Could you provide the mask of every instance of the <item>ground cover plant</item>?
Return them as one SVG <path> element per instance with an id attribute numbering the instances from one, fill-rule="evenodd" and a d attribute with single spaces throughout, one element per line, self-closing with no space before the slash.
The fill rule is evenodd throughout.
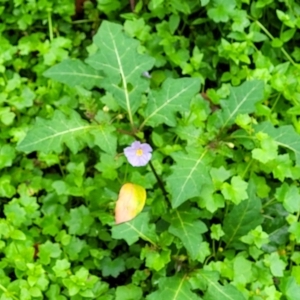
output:
<path id="1" fill-rule="evenodd" d="M 17 299 L 65 299 L 138 300 L 239 299 L 298 300 L 300 293 L 300 227 L 299 222 L 300 200 L 299 186 L 300 170 L 300 63 L 299 33 L 300 23 L 300 6 L 294 1 L 183 0 L 115 1 L 69 1 L 15 1 L 1 1 L 0 112 L 1 131 L 0 140 L 0 300 Z M 126 200 L 133 207 L 128 216 Z"/>

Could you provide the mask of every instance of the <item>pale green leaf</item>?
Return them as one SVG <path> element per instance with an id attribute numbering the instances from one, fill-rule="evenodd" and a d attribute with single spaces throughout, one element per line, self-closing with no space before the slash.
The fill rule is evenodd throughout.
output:
<path id="1" fill-rule="evenodd" d="M 176 164 L 172 168 L 173 172 L 167 179 L 167 183 L 171 193 L 171 200 L 172 206 L 174 209 L 190 198 L 195 197 L 200 195 L 202 185 L 210 181 L 210 177 L 208 173 L 207 158 L 207 151 L 198 150 L 194 148 L 190 148 L 187 152 L 176 152 L 170 155 L 174 158 Z"/>
<path id="2" fill-rule="evenodd" d="M 161 277 L 159 280 L 159 290 L 153 293 L 152 293 L 145 298 L 148 300 L 201 300 L 201 298 L 192 292 L 190 283 L 187 281 L 187 277 L 185 276 L 183 277 L 176 276 L 172 277 Z"/>
<path id="3" fill-rule="evenodd" d="M 13 147 L 8 144 L 2 144 L 4 145 L 0 145 L 0 169 L 11 166 L 13 161 L 15 157 L 16 156 L 14 147 Z"/>
<path id="4" fill-rule="evenodd" d="M 289 186 L 287 183 L 283 183 L 283 185 L 279 187 L 276 191 L 276 198 L 283 203 L 283 207 L 290 213 L 296 213 L 299 211 L 300 205 L 300 196 L 299 189 L 297 186 L 293 185 Z"/>
<path id="5" fill-rule="evenodd" d="M 263 81 L 255 80 L 253 81 L 247 81 L 238 87 L 230 87 L 230 95 L 227 100 L 222 100 L 221 103 L 222 110 L 218 113 L 222 121 L 222 127 L 231 126 L 235 121 L 236 117 L 240 114 L 247 114 L 255 112 L 255 104 L 259 101 L 263 99 L 264 89 L 264 85 Z"/>
<path id="6" fill-rule="evenodd" d="M 94 69 L 88 65 L 79 60 L 75 60 L 67 59 L 49 69 L 43 74 L 44 76 L 73 87 L 77 85 L 80 85 L 90 89 L 95 86 L 99 86 L 99 84 L 103 77 L 100 72 Z"/>
<path id="7" fill-rule="evenodd" d="M 141 213 L 132 220 L 112 227 L 112 237 L 115 239 L 123 239 L 130 245 L 136 242 L 140 238 L 154 245 L 156 244 L 157 237 L 155 231 L 155 224 L 149 224 L 149 217 L 148 213 Z"/>
<path id="8" fill-rule="evenodd" d="M 199 255 L 199 250 L 203 239 L 202 238 L 201 234 L 207 231 L 207 227 L 203 222 L 199 220 L 194 220 L 198 216 L 189 211 L 181 210 L 176 210 L 172 216 L 171 221 L 171 225 L 168 230 L 171 233 L 176 236 L 181 240 L 189 255 L 194 261 Z"/>
<path id="9" fill-rule="evenodd" d="M 300 166 L 300 136 L 291 125 L 279 126 L 281 127 L 276 128 L 269 122 L 265 122 L 256 126 L 255 127 L 255 131 L 258 132 L 263 132 L 267 134 L 275 140 L 279 146 L 286 148 L 294 152 L 295 154 L 296 160 L 296 164 Z"/>
<path id="10" fill-rule="evenodd" d="M 256 136 L 259 140 L 261 144 L 261 148 L 256 148 L 252 150 L 252 157 L 257 160 L 263 163 L 267 163 L 269 161 L 274 160 L 277 156 L 277 150 L 278 146 L 276 142 L 266 134 L 260 132 L 256 134 Z"/>
<path id="11" fill-rule="evenodd" d="M 141 102 L 141 94 L 146 91 L 149 85 L 149 80 L 142 78 L 142 73 L 151 69 L 154 63 L 154 59 L 146 55 L 138 54 L 137 49 L 139 42 L 134 39 L 127 36 L 123 31 L 122 26 L 107 21 L 103 21 L 97 33 L 94 37 L 94 42 L 98 48 L 97 52 L 86 60 L 87 63 L 97 70 L 102 70 L 105 74 L 105 78 L 102 85 L 107 91 L 112 93 L 120 106 L 127 110 L 127 111 L 131 120 L 133 114 L 138 108 Z"/>
<path id="12" fill-rule="evenodd" d="M 282 260 L 277 252 L 273 252 L 273 253 L 266 255 L 264 261 L 265 265 L 269 267 L 273 276 L 278 277 L 283 277 L 284 275 L 284 271 L 286 267 L 287 263 Z"/>
<path id="13" fill-rule="evenodd" d="M 79 116 L 76 112 L 72 112 L 70 116 L 68 117 L 58 110 L 56 110 L 51 120 L 45 120 L 38 117 L 34 126 L 20 143 L 17 148 L 20 151 L 28 153 L 35 151 L 40 151 L 46 153 L 53 151 L 59 153 L 62 151 L 62 145 L 66 144 L 74 154 L 76 153 L 83 147 L 85 138 L 87 131 L 95 126 L 90 125 Z"/>
<path id="14" fill-rule="evenodd" d="M 201 191 L 197 202 L 199 206 L 200 207 L 206 209 L 210 212 L 214 213 L 217 209 L 225 206 L 225 200 L 222 194 L 218 193 L 215 192 L 215 189 L 212 182 L 208 184 L 204 184 L 201 188 Z"/>
<path id="15" fill-rule="evenodd" d="M 234 203 L 238 204 L 243 200 L 247 199 L 248 197 L 247 192 L 246 192 L 248 184 L 238 176 L 234 176 L 231 180 L 230 184 L 226 182 L 222 185 L 221 190 L 222 193 L 225 199 L 229 200 Z"/>
<path id="16" fill-rule="evenodd" d="M 141 259 L 145 259 L 145 266 L 156 271 L 158 271 L 165 267 L 171 260 L 171 250 L 168 249 L 159 251 L 160 250 L 153 249 L 153 245 L 149 247 L 147 246 L 142 249 L 140 257 Z"/>
<path id="17" fill-rule="evenodd" d="M 129 285 L 122 286 L 118 286 L 116 289 L 116 296 L 115 300 L 133 300 L 131 299 L 137 300 L 141 299 L 143 293 L 141 287 L 138 287 L 133 284 L 127 284 Z"/>
<path id="18" fill-rule="evenodd" d="M 184 78 L 176 79 L 168 78 L 163 84 L 161 89 L 157 91 L 151 91 L 146 109 L 145 110 L 145 119 L 141 127 L 142 127 L 146 124 L 153 126 L 163 123 L 167 124 L 171 126 L 175 126 L 176 124 L 175 113 L 179 112 L 182 113 L 189 111 L 190 105 L 191 100 L 194 95 L 200 91 L 200 78 Z"/>
<path id="19" fill-rule="evenodd" d="M 245 285 L 250 282 L 251 282 L 253 274 L 252 269 L 252 262 L 242 256 L 239 256 L 234 258 L 233 266 L 234 274 L 234 278 L 233 280 L 235 284 L 240 284 Z M 243 270 L 242 272 L 240 271 Z"/>
<path id="20" fill-rule="evenodd" d="M 255 184 L 251 179 L 248 186 L 248 198 L 239 204 L 234 206 L 233 208 L 225 217 L 223 225 L 223 230 L 225 234 L 223 238 L 222 238 L 228 245 L 238 241 L 238 239 L 249 232 L 250 230 L 255 228 L 262 223 L 263 218 L 261 212 L 261 200 L 257 198 L 255 190 Z"/>

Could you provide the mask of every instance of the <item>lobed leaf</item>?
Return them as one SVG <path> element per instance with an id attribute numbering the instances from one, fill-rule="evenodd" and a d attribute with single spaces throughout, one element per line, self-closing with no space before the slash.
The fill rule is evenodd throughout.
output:
<path id="1" fill-rule="evenodd" d="M 90 132 L 93 137 L 94 135 L 94 140 L 95 144 L 99 146 L 102 150 L 110 154 L 114 154 L 116 153 L 117 143 L 117 137 L 115 133 L 115 127 L 111 125 L 103 124 L 102 124 L 96 128 L 91 130 Z"/>
<path id="2" fill-rule="evenodd" d="M 300 136 L 295 130 L 293 126 L 289 125 L 281 126 L 277 128 L 276 128 L 269 122 L 263 122 L 263 123 L 256 126 L 255 127 L 255 131 L 258 132 L 262 131 L 263 132 L 267 134 L 275 140 L 279 146 L 286 148 L 294 152 L 295 153 L 296 163 L 298 165 L 300 165 Z"/>
<path id="3" fill-rule="evenodd" d="M 177 79 L 167 78 L 164 82 L 161 89 L 158 91 L 151 91 L 149 96 L 149 100 L 145 110 L 145 119 L 141 127 L 142 127 L 146 124 L 150 125 L 154 127 L 162 123 L 172 126 L 176 125 L 175 113 L 179 112 L 182 113 L 189 111 L 190 105 L 191 100 L 194 95 L 200 91 L 200 78 L 183 78 Z"/>
<path id="4" fill-rule="evenodd" d="M 103 21 L 97 33 L 94 37 L 94 42 L 99 50 L 85 61 L 97 70 L 101 70 L 105 73 L 105 78 L 102 83 L 103 87 L 109 92 L 113 94 L 118 103 L 122 108 L 126 109 L 131 119 L 133 114 L 138 108 L 141 102 L 141 94 L 146 91 L 149 85 L 149 81 L 141 76 L 143 72 L 150 70 L 154 64 L 154 59 L 146 55 L 143 55 L 137 52 L 137 49 L 139 42 L 127 36 L 123 31 L 122 26 L 107 21 Z"/>
<path id="5" fill-rule="evenodd" d="M 199 220 L 195 220 L 196 216 L 192 213 L 188 211 L 176 210 L 172 217 L 171 221 L 171 225 L 168 230 L 171 233 L 179 238 L 188 252 L 190 257 L 194 260 L 197 259 L 201 245 L 203 239 L 201 234 L 207 231 L 207 227 L 203 222 Z"/>
<path id="6" fill-rule="evenodd" d="M 112 237 L 115 239 L 124 239 L 129 246 L 136 242 L 140 238 L 155 245 L 157 238 L 155 231 L 155 226 L 149 224 L 149 217 L 148 213 L 140 213 L 137 217 L 130 221 L 122 224 L 117 225 L 112 228 Z"/>
<path id="7" fill-rule="evenodd" d="M 247 114 L 255 112 L 255 104 L 263 99 L 264 91 L 264 85 L 263 81 L 257 80 L 247 81 L 241 85 L 237 87 L 230 87 L 230 95 L 227 100 L 223 100 L 220 102 L 222 110 L 218 112 L 222 124 L 222 128 L 232 125 L 235 121 L 236 117 L 240 114 Z"/>
<path id="8" fill-rule="evenodd" d="M 171 193 L 171 203 L 173 208 L 176 208 L 187 200 L 193 197 L 199 196 L 201 189 L 202 185 L 210 181 L 210 177 L 208 171 L 207 160 L 206 162 L 207 151 L 194 149 L 195 148 L 189 148 L 187 153 L 183 152 L 176 152 L 170 155 L 175 159 L 176 163 L 173 167 L 173 172 L 167 179 L 167 183 Z"/>
<path id="9" fill-rule="evenodd" d="M 147 296 L 146 300 L 201 300 L 201 298 L 199 297 L 191 291 L 191 287 L 189 282 L 188 282 L 186 277 L 181 277 L 177 275 L 178 276 L 169 277 L 165 278 L 161 277 L 159 281 L 159 290 Z"/>
<path id="10" fill-rule="evenodd" d="M 67 59 L 45 71 L 43 75 L 46 77 L 53 79 L 57 81 L 65 84 L 72 87 L 79 85 L 86 87 L 88 90 L 95 86 L 99 86 L 100 81 L 103 77 L 100 72 L 94 69 L 88 65 L 79 60 L 75 60 Z"/>
<path id="11" fill-rule="evenodd" d="M 18 150 L 28 153 L 35 151 L 40 151 L 46 153 L 53 151 L 57 153 L 62 152 L 62 145 L 66 144 L 73 153 L 77 153 L 82 147 L 85 139 L 84 134 L 90 129 L 94 127 L 93 125 L 89 125 L 86 121 L 82 120 L 78 113 L 74 111 L 68 117 L 58 110 L 56 110 L 51 120 L 42 119 L 38 117 L 34 126 L 27 134 L 17 147 Z"/>

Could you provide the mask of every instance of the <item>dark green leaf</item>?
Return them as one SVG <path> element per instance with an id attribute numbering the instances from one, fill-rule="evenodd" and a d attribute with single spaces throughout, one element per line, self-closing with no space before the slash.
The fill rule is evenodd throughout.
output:
<path id="1" fill-rule="evenodd" d="M 240 237 L 246 234 L 257 226 L 261 224 L 263 219 L 261 212 L 261 200 L 256 196 L 255 183 L 251 180 L 248 186 L 248 199 L 244 200 L 239 204 L 233 207 L 233 209 L 226 216 L 223 223 L 223 230 L 225 234 L 223 239 L 228 245 L 236 243 Z"/>
<path id="2" fill-rule="evenodd" d="M 175 210 L 171 218 L 171 225 L 168 230 L 171 233 L 178 237 L 182 242 L 187 251 L 192 259 L 195 260 L 199 255 L 199 250 L 203 239 L 201 234 L 207 231 L 207 227 L 203 222 L 199 220 L 195 220 L 198 216 L 193 213 L 189 211 L 181 210 Z"/>

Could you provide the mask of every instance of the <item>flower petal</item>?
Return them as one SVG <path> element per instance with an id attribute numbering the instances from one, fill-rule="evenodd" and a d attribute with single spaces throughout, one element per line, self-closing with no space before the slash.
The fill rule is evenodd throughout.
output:
<path id="1" fill-rule="evenodd" d="M 146 143 L 141 143 L 138 141 L 136 141 L 132 143 L 130 147 L 126 147 L 124 150 L 124 153 L 128 161 L 132 166 L 136 167 L 145 166 L 150 160 L 152 156 L 152 149 L 150 145 Z"/>

